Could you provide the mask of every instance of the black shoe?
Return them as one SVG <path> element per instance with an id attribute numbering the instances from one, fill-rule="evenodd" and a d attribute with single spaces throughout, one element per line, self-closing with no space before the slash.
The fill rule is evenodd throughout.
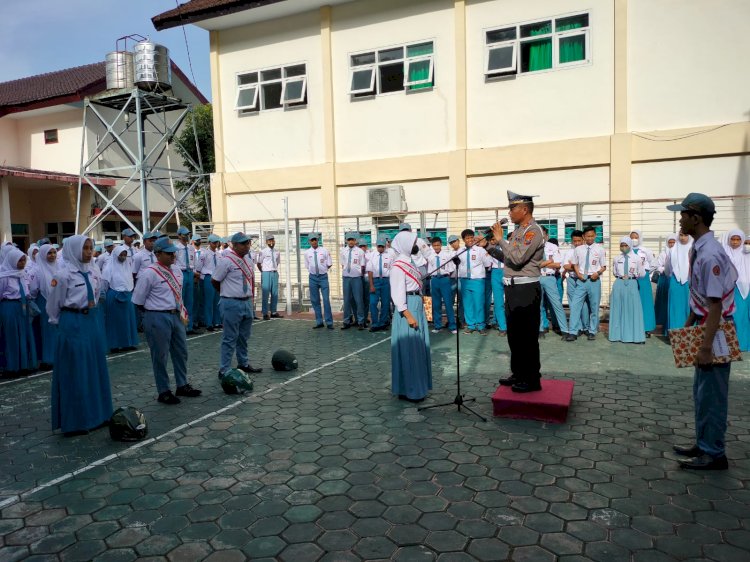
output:
<path id="1" fill-rule="evenodd" d="M 201 395 L 202 391 L 194 388 L 189 384 L 184 385 L 176 388 L 176 396 L 193 397 L 197 397 Z"/>
<path id="2" fill-rule="evenodd" d="M 199 333 L 195 330 L 194 329 L 186 331 L 186 335 L 189 336 L 193 335 L 197 335 Z"/>
<path id="3" fill-rule="evenodd" d="M 273 313 L 269 316 L 272 318 L 282 318 L 282 316 L 278 313 Z"/>
<path id="4" fill-rule="evenodd" d="M 587 336 L 587 340 L 590 341 L 594 341 L 596 338 L 595 334 L 593 334 L 589 333 Z"/>
<path id="5" fill-rule="evenodd" d="M 499 330 L 498 333 L 499 336 L 502 337 L 507 337 L 507 331 L 505 330 Z"/>
<path id="6" fill-rule="evenodd" d="M 703 454 L 703 455 L 689 459 L 679 461 L 680 467 L 684 469 L 701 470 L 724 470 L 728 469 L 728 462 L 726 456 L 723 456 L 715 458 L 707 454 Z"/>
<path id="7" fill-rule="evenodd" d="M 673 451 L 678 455 L 692 458 L 701 456 L 705 454 L 697 445 L 695 445 L 688 447 L 674 446 Z"/>
<path id="8" fill-rule="evenodd" d="M 257 320 L 256 321 L 261 319 L 261 318 L 255 315 L 253 316 L 253 320 Z"/>
<path id="9" fill-rule="evenodd" d="M 511 375 L 510 377 L 499 379 L 499 384 L 503 386 L 512 386 L 516 384 L 521 382 L 519 378 L 518 379 L 515 375 Z"/>
<path id="10" fill-rule="evenodd" d="M 565 336 L 564 341 L 568 342 L 572 342 L 577 341 L 577 336 L 576 336 L 572 334 L 567 334 L 569 335 Z"/>
<path id="11" fill-rule="evenodd" d="M 314 328 L 311 329 L 319 329 L 324 328 L 324 324 L 318 324 L 312 327 Z"/>
<path id="12" fill-rule="evenodd" d="M 365 324 L 359 324 L 358 326 L 358 330 L 361 331 L 365 330 L 366 328 Z"/>
<path id="13" fill-rule="evenodd" d="M 339 329 L 344 330 L 346 330 L 352 327 L 352 325 L 350 324 L 343 324 L 341 328 Z"/>
<path id="14" fill-rule="evenodd" d="M 157 400 L 161 403 L 171 405 L 175 405 L 181 402 L 170 390 L 160 393 Z"/>
<path id="15" fill-rule="evenodd" d="M 334 329 L 334 327 L 331 323 L 331 325 L 329 325 L 328 324 L 327 329 L 332 330 Z"/>
<path id="16" fill-rule="evenodd" d="M 475 331 L 467 327 L 463 332 L 463 333 L 468 335 Z"/>
<path id="17" fill-rule="evenodd" d="M 209 332 L 214 332 L 215 330 L 216 329 L 212 326 L 210 326 L 205 329 Z"/>
<path id="18" fill-rule="evenodd" d="M 558 327 L 554 328 L 553 327 L 553 332 L 558 335 L 563 335 L 563 333 L 560 328 L 556 328 Z"/>
<path id="19" fill-rule="evenodd" d="M 63 433 L 63 436 L 67 438 L 86 435 L 90 434 L 88 430 L 78 430 L 76 431 L 72 431 Z"/>
<path id="20" fill-rule="evenodd" d="M 539 333 L 538 331 L 538 339 L 546 339 L 546 333 L 544 331 L 540 331 Z"/>
<path id="21" fill-rule="evenodd" d="M 651 338 L 651 332 L 646 332 L 645 334 L 646 338 Z"/>
<path id="22" fill-rule="evenodd" d="M 385 329 L 383 328 L 385 327 L 376 327 L 374 326 L 369 329 L 369 332 L 373 332 L 371 333 L 377 332 Z"/>
<path id="23" fill-rule="evenodd" d="M 270 320 L 270 315 L 266 314 L 264 315 L 263 316 L 263 320 Z"/>
<path id="24" fill-rule="evenodd" d="M 486 329 L 482 329 L 478 331 L 479 334 L 485 336 L 487 335 L 487 331 Z"/>
<path id="25" fill-rule="evenodd" d="M 264 370 L 261 368 L 254 368 L 249 364 L 245 366 L 238 366 L 237 368 L 242 371 L 249 374 L 258 373 L 262 372 Z"/>
<path id="26" fill-rule="evenodd" d="M 542 387 L 540 383 L 534 383 L 536 384 L 525 382 L 518 382 L 511 387 L 513 392 L 520 393 L 526 393 L 530 392 L 541 391 Z"/>

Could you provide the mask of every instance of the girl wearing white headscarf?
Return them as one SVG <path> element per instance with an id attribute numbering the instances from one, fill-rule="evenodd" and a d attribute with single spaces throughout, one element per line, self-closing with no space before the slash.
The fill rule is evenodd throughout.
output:
<path id="1" fill-rule="evenodd" d="M 750 235 L 746 235 L 742 230 L 734 229 L 721 238 L 725 250 L 738 272 L 738 277 L 734 293 L 735 306 L 734 319 L 739 344 L 741 351 L 750 351 L 750 239 Z"/>
<path id="2" fill-rule="evenodd" d="M 613 342 L 617 341 L 627 343 L 645 343 L 646 336 L 643 321 L 643 315 L 638 280 L 644 276 L 645 272 L 641 261 L 638 256 L 634 254 L 632 239 L 628 236 L 623 236 L 620 242 L 620 254 L 613 259 L 613 274 L 616 279 L 614 283 L 610 297 L 610 315 L 608 339 Z"/>
<path id="3" fill-rule="evenodd" d="M 93 251 L 93 240 L 83 235 L 77 235 L 66 239 L 63 249 L 64 264 L 53 278 L 47 304 L 47 311 L 50 323 L 58 325 L 58 340 L 54 361 L 51 395 L 51 408 L 52 430 L 61 428 L 66 436 L 85 434 L 90 430 L 103 426 L 112 415 L 111 391 L 105 351 L 105 338 L 95 309 L 100 291 L 101 279 L 97 268 L 91 266 Z"/>
<path id="4" fill-rule="evenodd" d="M 4 376 L 11 377 L 23 375 L 34 371 L 38 368 L 36 349 L 32 327 L 32 320 L 36 310 L 36 306 L 30 296 L 30 291 L 27 274 L 24 270 L 28 257 L 18 248 L 12 247 L 4 252 L 5 257 L 0 270 L 0 322 L 2 326 L 2 340 L 5 360 L 4 369 Z"/>
<path id="5" fill-rule="evenodd" d="M 39 247 L 36 243 L 32 243 L 26 253 L 28 258 L 26 263 L 25 270 L 29 271 L 33 270 L 36 266 L 36 259 L 39 251 Z"/>
<path id="6" fill-rule="evenodd" d="M 639 230 L 632 230 L 630 236 L 632 243 L 632 252 L 639 258 L 644 271 L 643 276 L 638 279 L 638 283 L 643 312 L 643 319 L 646 336 L 650 337 L 651 333 L 656 327 L 656 323 L 653 292 L 652 291 L 650 275 L 651 271 L 655 269 L 656 265 L 655 257 L 652 251 L 642 245 L 642 232 Z"/>
<path id="7" fill-rule="evenodd" d="M 667 330 L 683 328 L 690 313 L 689 302 L 689 289 L 690 257 L 693 241 L 691 236 L 680 233 L 677 243 L 669 251 L 665 265 L 665 273 L 669 276 L 670 282 L 668 296 L 668 305 Z"/>
<path id="8" fill-rule="evenodd" d="M 655 301 L 655 321 L 657 325 L 662 326 L 665 336 L 668 328 L 668 307 L 669 285 L 670 276 L 665 273 L 665 266 L 669 250 L 677 243 L 678 235 L 675 232 L 667 237 L 665 249 L 658 255 L 656 268 L 657 280 L 657 285 Z"/>
<path id="9" fill-rule="evenodd" d="M 37 350 L 41 363 L 40 368 L 49 369 L 53 366 L 57 337 L 57 327 L 50 323 L 46 310 L 46 306 L 52 286 L 52 281 L 58 270 L 56 251 L 51 244 L 45 244 L 40 247 L 36 262 L 36 266 L 29 276 L 31 294 L 35 296 L 37 305 L 40 310 L 39 321 L 39 336 Z"/>
<path id="10" fill-rule="evenodd" d="M 390 279 L 391 299 L 395 308 L 392 326 L 391 342 L 392 368 L 392 393 L 401 399 L 413 402 L 423 401 L 432 388 L 432 375 L 430 345 L 427 320 L 423 309 L 422 292 L 422 282 L 418 268 L 412 262 L 412 256 L 419 253 L 416 233 L 401 231 L 395 236 L 392 246 L 399 255 L 391 268 Z"/>
<path id="11" fill-rule="evenodd" d="M 108 349 L 113 352 L 137 348 L 139 342 L 135 309 L 132 304 L 132 295 L 134 284 L 132 273 L 132 267 L 128 258 L 128 246 L 118 244 L 112 252 L 104 270 L 103 279 L 103 291 L 106 295 L 105 314 L 105 320 Z"/>

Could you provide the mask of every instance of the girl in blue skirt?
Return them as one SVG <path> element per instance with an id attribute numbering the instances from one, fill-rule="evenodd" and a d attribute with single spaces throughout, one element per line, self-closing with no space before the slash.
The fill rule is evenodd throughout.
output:
<path id="1" fill-rule="evenodd" d="M 645 273 L 640 259 L 632 251 L 632 239 L 626 236 L 621 239 L 620 246 L 621 254 L 613 260 L 613 274 L 616 278 L 612 290 L 610 298 L 610 315 L 608 339 L 613 342 L 617 341 L 627 343 L 645 343 L 645 331 L 643 321 L 643 312 L 639 290 L 638 281 Z"/>
<path id="2" fill-rule="evenodd" d="M 36 299 L 36 303 L 40 311 L 39 319 L 40 323 L 40 339 L 37 351 L 43 369 L 50 369 L 54 363 L 54 357 L 57 340 L 57 327 L 49 323 L 49 317 L 46 311 L 46 305 L 52 286 L 52 280 L 58 271 L 57 252 L 51 244 L 43 244 L 39 250 L 36 262 L 36 266 L 30 277 L 30 288 Z"/>
<path id="3" fill-rule="evenodd" d="M 642 245 L 642 234 L 640 230 L 634 230 L 629 234 L 632 241 L 632 251 L 640 259 L 644 274 L 638 280 L 640 296 L 643 312 L 643 319 L 646 337 L 650 337 L 656 326 L 653 294 L 651 284 L 650 273 L 655 267 L 655 258 L 653 252 Z"/>
<path id="4" fill-rule="evenodd" d="M 13 247 L 5 252 L 5 258 L 0 271 L 0 317 L 3 332 L 4 376 L 11 377 L 27 374 L 37 369 L 36 345 L 32 328 L 32 319 L 37 314 L 35 302 L 31 299 L 27 273 L 24 271 L 28 257 L 17 248 Z"/>
<path id="5" fill-rule="evenodd" d="M 678 242 L 669 251 L 665 267 L 665 272 L 669 277 L 668 306 L 668 329 L 678 329 L 684 327 L 690 312 L 689 303 L 689 269 L 690 253 L 692 246 L 692 237 L 680 233 Z"/>
<path id="6" fill-rule="evenodd" d="M 134 349 L 139 343 L 135 310 L 132 304 L 132 295 L 134 284 L 128 257 L 128 250 L 126 246 L 120 244 L 113 251 L 103 275 L 103 291 L 106 295 L 105 315 L 107 340 L 109 350 L 113 352 L 129 349 Z"/>
<path id="7" fill-rule="evenodd" d="M 742 230 L 734 229 L 728 232 L 724 241 L 724 248 L 738 272 L 738 278 L 734 292 L 735 310 L 733 317 L 735 323 L 738 340 L 741 351 L 750 351 L 750 245 L 750 241 L 746 241 L 747 237 Z"/>
<path id="8" fill-rule="evenodd" d="M 666 247 L 657 258 L 657 266 L 656 271 L 658 275 L 655 302 L 655 321 L 658 326 L 662 326 L 663 334 L 666 335 L 668 328 L 668 313 L 669 275 L 665 273 L 666 260 L 670 249 L 676 244 L 677 238 L 677 234 L 670 234 L 667 238 Z"/>
<path id="9" fill-rule="evenodd" d="M 93 240 L 83 235 L 77 235 L 66 239 L 63 250 L 64 265 L 52 280 L 47 306 L 50 323 L 58 325 L 58 338 L 54 362 L 51 393 L 51 413 L 52 429 L 61 429 L 66 436 L 80 435 L 106 424 L 112 414 L 112 404 L 110 384 L 105 352 L 104 336 L 95 313 L 101 282 L 97 268 L 92 267 Z"/>
<path id="10" fill-rule="evenodd" d="M 392 362 L 392 393 L 401 399 L 413 402 L 423 401 L 432 388 L 431 354 L 427 320 L 424 313 L 421 293 L 422 283 L 418 269 L 412 263 L 412 255 L 418 252 L 416 232 L 402 231 L 397 234 L 392 244 L 398 255 L 391 269 L 390 277 L 391 299 L 395 308 L 392 324 L 391 346 Z"/>

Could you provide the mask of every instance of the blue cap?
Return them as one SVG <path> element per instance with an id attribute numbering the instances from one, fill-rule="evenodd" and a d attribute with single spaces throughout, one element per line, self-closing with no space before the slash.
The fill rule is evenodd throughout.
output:
<path id="1" fill-rule="evenodd" d="M 229 240 L 233 243 L 245 243 L 249 241 L 250 237 L 246 234 L 242 232 L 238 232 L 234 234 L 233 234 Z"/>
<path id="2" fill-rule="evenodd" d="M 94 247 L 94 251 L 99 252 L 101 253 L 103 249 L 101 245 L 97 245 Z"/>
<path id="3" fill-rule="evenodd" d="M 103 241 L 103 245 L 105 248 L 114 246 L 114 242 L 110 239 L 106 239 Z"/>
<path id="4" fill-rule="evenodd" d="M 358 232 L 354 231 L 348 231 L 347 233 L 346 231 L 345 238 L 346 240 L 355 239 L 355 241 L 358 237 Z"/>
<path id="5" fill-rule="evenodd" d="M 680 204 L 676 204 L 667 206 L 667 210 L 675 212 L 690 211 L 701 213 L 715 214 L 715 205 L 711 198 L 706 195 L 698 193 L 689 193 Z"/>
<path id="6" fill-rule="evenodd" d="M 459 237 L 456 235 L 450 235 L 447 240 L 448 240 L 448 243 L 451 243 L 455 241 L 459 241 Z"/>
<path id="7" fill-rule="evenodd" d="M 210 234 L 208 237 L 208 242 L 211 242 L 216 243 L 221 242 L 221 238 L 217 235 L 214 234 Z"/>
<path id="8" fill-rule="evenodd" d="M 265 237 L 266 241 L 271 240 L 275 240 L 274 234 L 272 233 L 267 233 Z"/>
<path id="9" fill-rule="evenodd" d="M 411 231 L 411 225 L 408 223 L 401 223 L 399 226 L 399 231 Z"/>
<path id="10" fill-rule="evenodd" d="M 311 232 L 309 233 L 308 234 L 308 240 L 314 240 L 312 239 L 319 240 L 320 238 L 320 233 L 318 232 Z"/>
<path id="11" fill-rule="evenodd" d="M 229 243 L 230 239 L 230 237 L 228 236 L 224 237 L 222 237 L 221 240 L 222 243 Z"/>
<path id="12" fill-rule="evenodd" d="M 358 246 L 366 246 L 367 244 L 366 240 L 363 238 L 358 238 L 357 243 Z"/>
<path id="13" fill-rule="evenodd" d="M 57 250 L 60 247 L 59 244 L 52 244 L 52 247 Z"/>
<path id="14" fill-rule="evenodd" d="M 159 236 L 158 231 L 153 232 L 147 231 L 145 233 L 144 231 L 143 236 L 142 235 L 143 240 L 152 239 L 157 239 Z"/>
<path id="15" fill-rule="evenodd" d="M 41 246 L 46 244 L 50 244 L 50 239 L 46 237 L 44 237 L 37 242 L 37 245 L 41 247 Z"/>
<path id="16" fill-rule="evenodd" d="M 131 228 L 127 228 L 122 231 L 122 235 L 124 236 L 135 237 L 135 233 Z"/>
<path id="17" fill-rule="evenodd" d="M 196 234 L 190 239 L 195 242 L 200 242 L 201 240 L 201 236 L 198 234 Z"/>
<path id="18" fill-rule="evenodd" d="M 381 234 L 377 237 L 377 246 L 386 246 L 387 237 L 385 235 Z"/>
<path id="19" fill-rule="evenodd" d="M 183 226 L 180 226 L 177 230 L 177 234 L 180 235 L 187 235 L 191 232 L 190 231 L 187 227 Z"/>
<path id="20" fill-rule="evenodd" d="M 164 233 L 162 233 L 158 230 L 153 231 L 153 233 L 157 238 L 169 237 L 168 236 L 168 234 Z"/>
<path id="21" fill-rule="evenodd" d="M 155 244 L 153 249 L 154 253 L 163 252 L 169 253 L 173 253 L 177 252 L 177 247 L 173 245 L 171 241 L 168 237 L 164 237 L 157 240 Z"/>

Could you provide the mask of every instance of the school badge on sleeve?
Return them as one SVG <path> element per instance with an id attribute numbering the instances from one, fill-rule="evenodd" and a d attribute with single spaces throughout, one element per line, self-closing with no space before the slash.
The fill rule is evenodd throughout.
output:
<path id="1" fill-rule="evenodd" d="M 675 361 L 675 365 L 679 368 L 695 366 L 695 359 L 703 341 L 704 333 L 704 326 L 692 326 L 684 328 L 669 330 L 669 335 Z M 742 360 L 734 322 L 721 322 L 713 343 L 714 364 L 722 364 Z"/>

